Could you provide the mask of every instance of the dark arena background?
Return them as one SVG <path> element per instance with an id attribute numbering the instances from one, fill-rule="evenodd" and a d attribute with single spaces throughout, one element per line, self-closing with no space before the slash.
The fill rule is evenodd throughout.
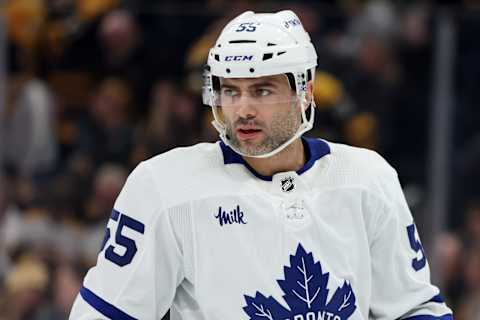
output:
<path id="1" fill-rule="evenodd" d="M 458 320 L 480 320 L 480 2 L 472 0 L 456 1 L 266 1 L 212 0 L 208 1 L 114 0 L 0 0 L 0 320 L 65 320 L 86 272 L 95 263 L 113 203 L 130 171 L 141 161 L 172 148 L 204 141 L 217 141 L 217 135 L 212 126 L 210 109 L 201 104 L 201 74 L 208 50 L 226 22 L 245 10 L 263 11 L 295 10 L 310 35 L 319 55 L 314 94 L 318 108 L 314 129 L 308 135 L 376 150 L 396 169 L 428 255 L 433 282 L 439 286 Z"/>

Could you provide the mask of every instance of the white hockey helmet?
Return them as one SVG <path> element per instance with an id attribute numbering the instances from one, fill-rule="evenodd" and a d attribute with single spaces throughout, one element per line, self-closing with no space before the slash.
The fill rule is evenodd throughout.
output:
<path id="1" fill-rule="evenodd" d="M 298 100 L 301 104 L 301 112 L 302 122 L 294 135 L 287 141 L 274 150 L 268 153 L 254 156 L 260 158 L 270 157 L 282 150 L 304 133 L 313 127 L 314 113 L 314 101 L 313 96 L 310 102 L 311 106 L 308 119 L 306 112 L 308 105 L 306 97 L 308 80 L 313 80 L 317 63 L 316 52 L 308 34 L 304 29 L 299 19 L 295 13 L 289 10 L 273 13 L 255 13 L 251 11 L 244 12 L 226 25 L 215 44 L 210 50 L 204 72 L 203 103 L 212 107 L 214 118 L 212 123 L 219 133 L 221 140 L 241 155 L 252 156 L 244 154 L 230 143 L 230 138 L 226 133 L 226 127 L 222 120 L 216 100 L 216 93 L 220 85 L 219 78 L 254 78 L 282 74 L 286 74 L 291 87 L 296 93 Z"/>

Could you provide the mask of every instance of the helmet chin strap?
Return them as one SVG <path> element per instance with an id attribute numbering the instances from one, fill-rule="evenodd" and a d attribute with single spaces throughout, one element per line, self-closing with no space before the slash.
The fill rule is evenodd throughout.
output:
<path id="1" fill-rule="evenodd" d="M 282 144 L 270 152 L 258 155 L 253 155 L 247 154 L 241 151 L 236 147 L 232 145 L 230 137 L 226 133 L 226 129 L 225 125 L 218 120 L 217 112 L 216 107 L 212 107 L 215 120 L 211 124 L 217 129 L 223 142 L 231 148 L 237 153 L 241 155 L 246 157 L 259 158 L 267 158 L 272 156 L 282 151 L 294 141 L 302 136 L 306 132 L 313 128 L 313 124 L 315 108 L 315 102 L 312 96 L 310 107 L 310 117 L 311 118 L 307 119 L 306 112 L 306 105 L 305 92 L 301 96 L 301 112 L 302 122 L 297 130 L 295 134 Z"/>

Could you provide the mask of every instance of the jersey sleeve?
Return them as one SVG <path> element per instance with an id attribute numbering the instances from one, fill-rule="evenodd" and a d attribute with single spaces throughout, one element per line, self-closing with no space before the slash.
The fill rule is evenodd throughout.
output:
<path id="1" fill-rule="evenodd" d="M 160 319 L 167 312 L 173 300 L 176 288 L 183 278 L 182 258 L 174 237 L 170 222 L 162 207 L 162 200 L 156 188 L 148 164 L 141 163 L 131 174 L 116 201 L 106 229 L 105 237 L 95 266 L 88 271 L 79 294 L 76 299 L 69 319 L 91 320 L 96 319 Z"/>
<path id="2" fill-rule="evenodd" d="M 372 292 L 370 312 L 370 319 L 386 320 L 391 319 L 426 320 L 448 320 L 453 319 L 451 311 L 444 302 L 438 288 L 431 284 L 429 267 L 423 247 L 421 243 L 411 214 L 405 199 L 395 170 L 389 168 L 388 174 L 382 176 L 381 180 L 383 199 L 377 213 L 377 221 L 375 231 L 370 243 L 372 267 Z"/>

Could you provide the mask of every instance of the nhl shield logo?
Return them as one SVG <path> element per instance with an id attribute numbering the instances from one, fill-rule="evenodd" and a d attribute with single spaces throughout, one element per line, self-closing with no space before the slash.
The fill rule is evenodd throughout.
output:
<path id="1" fill-rule="evenodd" d="M 293 191 L 295 187 L 294 178 L 292 177 L 287 177 L 281 180 L 281 188 L 283 192 L 289 192 Z"/>

